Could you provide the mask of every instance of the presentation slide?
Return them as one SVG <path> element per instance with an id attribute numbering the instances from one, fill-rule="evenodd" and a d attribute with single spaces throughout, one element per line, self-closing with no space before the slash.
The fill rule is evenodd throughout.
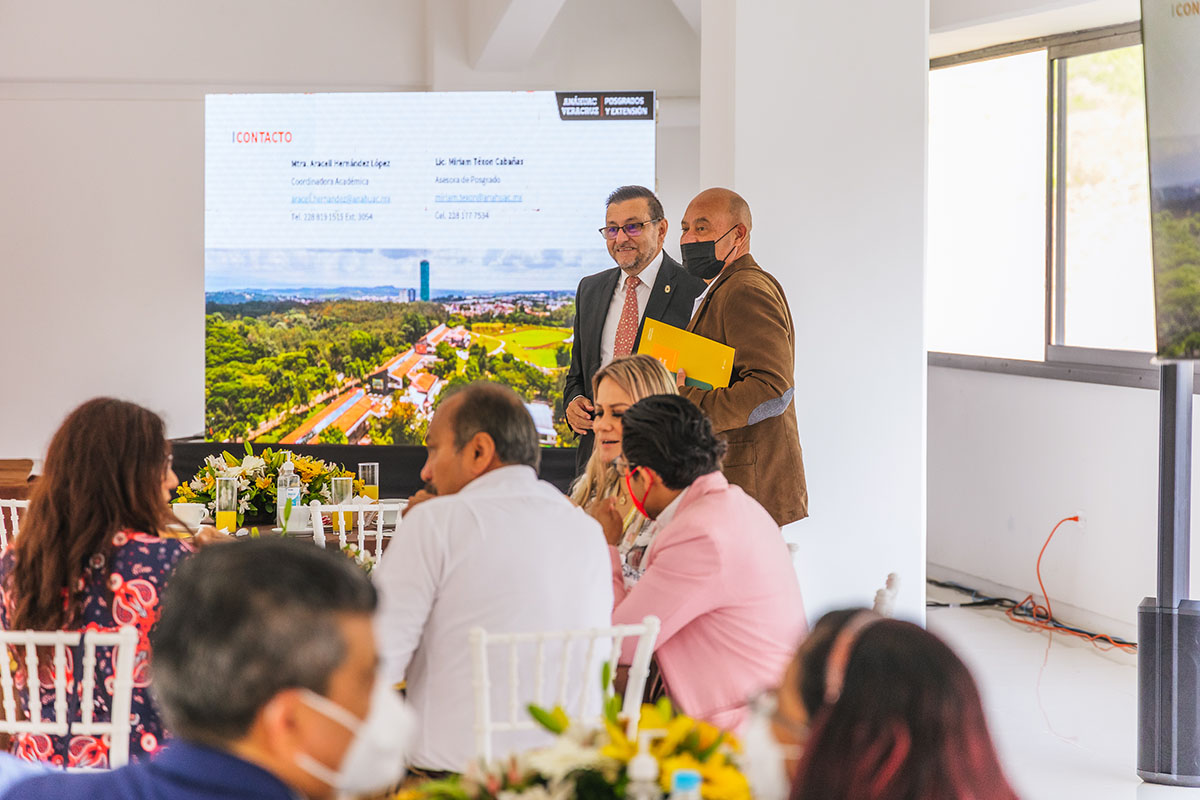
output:
<path id="1" fill-rule="evenodd" d="M 574 444 L 562 415 L 562 383 L 570 355 L 575 289 L 581 277 L 613 266 L 601 234 L 605 199 L 613 189 L 626 184 L 655 185 L 655 100 L 653 92 L 534 92 L 208 95 L 205 102 L 206 434 L 211 440 L 298 443 L 421 444 L 437 398 L 451 386 L 484 377 L 508 384 L 525 398 L 544 445 Z"/>

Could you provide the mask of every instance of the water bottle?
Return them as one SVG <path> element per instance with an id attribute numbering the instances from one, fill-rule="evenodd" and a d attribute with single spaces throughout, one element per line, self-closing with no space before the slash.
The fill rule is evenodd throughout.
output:
<path id="1" fill-rule="evenodd" d="M 301 482 L 300 477 L 295 474 L 294 467 L 289 457 L 280 468 L 277 484 L 277 512 L 278 524 L 281 529 L 287 530 L 289 520 L 300 502 Z"/>
<path id="2" fill-rule="evenodd" d="M 637 754 L 629 761 L 627 769 L 627 776 L 629 780 L 626 790 L 626 800 L 662 800 L 663 794 L 658 783 L 659 773 L 658 761 L 648 751 L 648 737 L 644 732 L 639 738 L 639 749 Z"/>
<path id="3" fill-rule="evenodd" d="M 701 775 L 697 770 L 689 769 L 678 769 L 673 773 L 671 782 L 672 788 L 668 800 L 701 800 Z"/>

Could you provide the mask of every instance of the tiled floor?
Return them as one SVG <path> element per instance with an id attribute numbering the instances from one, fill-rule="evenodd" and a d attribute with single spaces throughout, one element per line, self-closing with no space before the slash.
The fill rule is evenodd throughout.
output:
<path id="1" fill-rule="evenodd" d="M 953 608 L 930 608 L 927 627 L 950 643 L 971 668 L 981 688 L 993 736 L 1013 786 L 1024 800 L 1062 800 L 1066 798 L 1161 800 L 1200 799 L 1200 790 L 1145 784 L 1136 775 L 1136 657 L 1116 651 L 1104 652 L 1075 637 L 1040 632 L 1009 622 L 1000 611 Z M 964 596 L 931 588 L 931 599 L 961 601 Z"/>

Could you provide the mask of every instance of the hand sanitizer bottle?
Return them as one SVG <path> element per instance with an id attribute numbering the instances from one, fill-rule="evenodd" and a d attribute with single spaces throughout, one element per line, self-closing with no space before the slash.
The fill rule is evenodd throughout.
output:
<path id="1" fill-rule="evenodd" d="M 659 773 L 658 762 L 648 750 L 648 732 L 643 732 L 639 737 L 639 751 L 630 761 L 627 768 L 628 783 L 625 796 L 627 800 L 662 800 L 663 794 L 658 783 Z"/>
<path id="2" fill-rule="evenodd" d="M 288 527 L 288 522 L 300 501 L 301 481 L 299 476 L 295 474 L 294 467 L 289 456 L 280 469 L 277 484 L 277 515 L 279 527 L 286 531 Z"/>
<path id="3" fill-rule="evenodd" d="M 672 789 L 668 800 L 701 800 L 701 776 L 698 771 L 691 769 L 677 769 L 672 776 Z"/>

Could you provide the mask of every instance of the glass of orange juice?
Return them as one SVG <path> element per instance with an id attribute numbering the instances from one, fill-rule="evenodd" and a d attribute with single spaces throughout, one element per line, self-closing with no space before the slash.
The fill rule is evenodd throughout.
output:
<path id="1" fill-rule="evenodd" d="M 358 476 L 363 484 L 363 494 L 374 501 L 378 502 L 379 496 L 379 462 L 364 462 L 358 464 Z"/>
<path id="2" fill-rule="evenodd" d="M 219 530 L 229 533 L 234 533 L 237 529 L 237 490 L 236 479 L 232 477 L 219 477 L 216 481 L 216 502 L 215 527 Z"/>
<path id="3" fill-rule="evenodd" d="M 353 497 L 353 477 L 334 477 L 332 481 L 332 502 L 336 505 L 349 505 Z M 336 532 L 340 528 L 347 531 L 352 530 L 354 523 L 354 512 L 335 513 L 331 524 Z"/>

